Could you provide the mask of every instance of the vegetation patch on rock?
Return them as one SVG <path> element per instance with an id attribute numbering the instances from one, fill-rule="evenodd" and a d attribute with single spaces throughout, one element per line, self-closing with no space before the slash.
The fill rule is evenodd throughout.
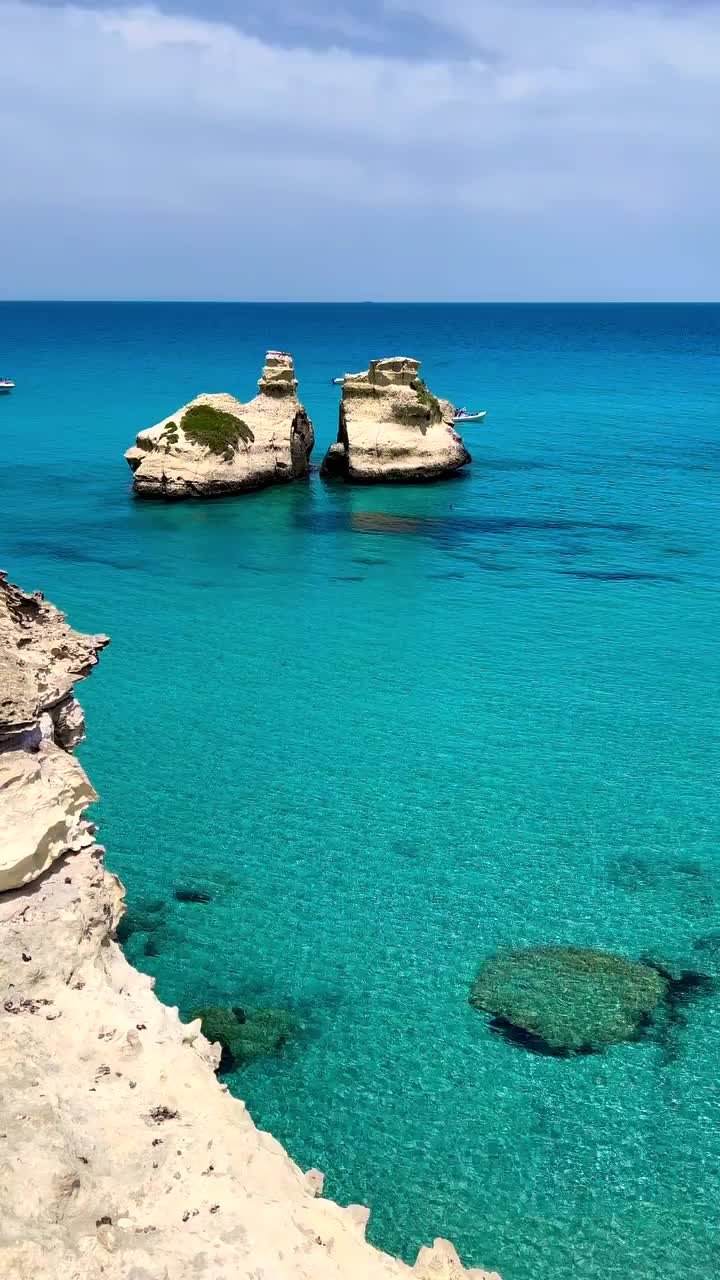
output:
<path id="1" fill-rule="evenodd" d="M 206 1006 L 192 1009 L 190 1019 L 201 1019 L 203 1033 L 211 1042 L 220 1044 L 223 1050 L 220 1066 L 220 1071 L 231 1071 L 259 1057 L 277 1052 L 291 1034 L 295 1025 L 292 1016 L 284 1009 L 264 1008 L 247 1011 L 238 1006 Z"/>
<path id="2" fill-rule="evenodd" d="M 651 966 L 600 951 L 572 947 L 542 946 L 508 951 L 491 958 L 481 969 L 471 991 L 470 1004 L 493 1017 L 492 1027 L 528 1049 L 559 1056 L 600 1051 L 609 1045 L 638 1039 L 668 995 L 668 977 Z"/>
<path id="3" fill-rule="evenodd" d="M 416 391 L 418 398 L 422 404 L 432 412 L 433 416 L 441 416 L 440 404 L 438 400 L 429 390 L 423 378 L 417 377 L 411 384 L 412 388 Z"/>
<path id="4" fill-rule="evenodd" d="M 247 443 L 254 441 L 254 434 L 244 421 L 233 414 L 218 410 L 208 404 L 199 404 L 190 407 L 184 414 L 181 424 L 185 436 L 194 443 L 207 448 L 212 452 L 230 461 L 240 441 Z"/>

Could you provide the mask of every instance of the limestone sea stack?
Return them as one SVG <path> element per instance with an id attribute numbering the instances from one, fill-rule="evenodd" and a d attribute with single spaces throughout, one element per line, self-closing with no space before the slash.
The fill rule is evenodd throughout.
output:
<path id="1" fill-rule="evenodd" d="M 448 401 L 440 400 L 429 391 L 419 374 L 420 362 L 405 356 L 372 361 L 368 370 L 358 374 L 346 375 L 343 381 L 338 437 L 326 455 L 322 467 L 322 475 L 357 483 L 427 481 L 448 475 L 467 465 L 472 459 L 453 424 L 453 407 Z"/>
<path id="2" fill-rule="evenodd" d="M 307 475 L 314 438 L 313 426 L 297 395 L 297 382 L 291 355 L 269 350 L 258 386 L 260 392 L 246 405 L 227 393 L 202 394 L 156 425 L 138 433 L 135 445 L 124 454 L 134 474 L 133 487 L 138 496 L 171 500 L 228 495 L 284 483 Z"/>
<path id="3" fill-rule="evenodd" d="M 322 1174 L 301 1171 L 273 1138 L 257 1129 L 242 1102 L 233 1099 L 215 1075 L 221 1051 L 203 1036 L 199 1019 L 186 1024 L 155 997 L 152 979 L 130 967 L 115 937 L 125 909 L 123 885 L 104 868 L 103 851 L 83 810 L 97 797 L 71 750 L 83 735 L 82 713 L 73 695 L 73 681 L 87 676 L 108 638 L 78 635 L 40 594 L 27 595 L 0 577 L 0 866 L 4 869 L 0 897 L 0 1047 L 2 1160 L 0 1164 L 0 1272 L 4 1280 L 242 1280 L 261 1276 L 278 1280 L 496 1280 L 480 1270 L 464 1271 L 453 1247 L 443 1240 L 420 1250 L 415 1269 L 369 1246 L 363 1234 L 369 1211 L 322 1198 Z M 152 829 L 147 825 L 147 854 L 153 856 Z"/>

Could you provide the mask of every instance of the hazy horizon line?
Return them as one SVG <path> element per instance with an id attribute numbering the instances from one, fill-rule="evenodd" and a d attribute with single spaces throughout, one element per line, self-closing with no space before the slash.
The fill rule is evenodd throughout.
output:
<path id="1" fill-rule="evenodd" d="M 625 306 L 630 307 L 653 306 L 685 306 L 712 307 L 720 305 L 720 299 L 592 299 L 498 299 L 494 300 L 470 299 L 375 300 L 369 299 L 219 299 L 149 298 L 0 298 L 0 306 L 35 305 L 74 305 L 161 306 L 165 305 L 202 306 L 366 306 L 382 307 L 403 306 L 456 306 L 460 307 L 535 306 Z"/>

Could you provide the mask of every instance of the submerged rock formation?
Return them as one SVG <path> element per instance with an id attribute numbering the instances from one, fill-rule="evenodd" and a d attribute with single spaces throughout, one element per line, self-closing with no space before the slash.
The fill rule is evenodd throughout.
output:
<path id="1" fill-rule="evenodd" d="M 191 1011 L 191 1020 L 199 1019 L 203 1033 L 209 1040 L 220 1044 L 223 1054 L 220 1065 L 222 1070 L 232 1070 L 258 1057 L 270 1055 L 278 1051 L 292 1033 L 296 1025 L 290 1013 L 285 1009 L 263 1008 L 254 1010 L 216 1005 L 200 1007 Z"/>
<path id="2" fill-rule="evenodd" d="M 199 1021 L 186 1025 L 154 996 L 152 979 L 131 968 L 115 938 L 124 910 L 122 885 L 103 865 L 103 852 L 81 810 L 95 795 L 78 762 L 68 753 L 82 734 L 82 719 L 72 694 L 72 681 L 88 674 L 107 638 L 78 636 L 51 604 L 8 585 L 3 575 L 0 579 L 0 762 L 4 784 L 0 853 L 6 891 L 0 894 L 0 966 L 3 996 L 0 1006 L 0 1130 L 2 1134 L 0 1246 L 3 1280 L 245 1280 L 259 1276 L 283 1280 L 492 1280 L 482 1271 L 464 1272 L 453 1248 L 443 1240 L 420 1252 L 415 1269 L 367 1245 L 363 1233 L 368 1211 L 319 1198 L 323 1176 L 315 1169 L 305 1176 L 273 1138 L 257 1130 L 241 1102 L 234 1100 L 214 1076 L 221 1050 L 204 1039 Z"/>
<path id="3" fill-rule="evenodd" d="M 331 446 L 323 461 L 322 474 L 328 478 L 339 478 L 354 483 L 422 481 L 443 477 L 467 465 L 472 460 L 453 424 L 453 409 L 449 402 L 436 399 L 419 376 L 419 360 L 399 357 L 372 361 L 367 371 L 344 377 L 337 442 Z"/>
<path id="4" fill-rule="evenodd" d="M 291 355 L 270 350 L 259 383 L 259 394 L 245 405 L 229 394 L 202 394 L 158 424 L 137 434 L 136 444 L 124 454 L 134 474 L 133 487 L 138 496 L 171 500 L 232 494 L 284 483 L 307 475 L 314 438 L 313 426 L 297 396 L 297 382 Z"/>
<path id="5" fill-rule="evenodd" d="M 473 986 L 469 1002 L 495 1018 L 495 1027 L 533 1050 L 560 1055 L 598 1051 L 611 1044 L 636 1040 L 668 995 L 668 978 L 649 965 L 595 950 L 557 946 L 539 946 L 499 953 L 483 966 Z"/>

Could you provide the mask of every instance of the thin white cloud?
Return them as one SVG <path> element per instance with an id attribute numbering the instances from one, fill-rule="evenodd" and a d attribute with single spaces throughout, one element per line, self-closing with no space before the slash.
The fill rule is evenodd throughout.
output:
<path id="1" fill-rule="evenodd" d="M 553 0 L 445 0 L 444 22 L 465 43 L 470 58 L 416 61 L 339 49 L 282 49 L 225 24 L 163 13 L 156 8 L 114 9 L 45 8 L 15 0 L 0 0 L 4 52 L 0 65 L 0 153 L 3 157 L 2 206 L 119 208 L 137 219 L 145 208 L 198 217 L 198 227 L 219 208 L 236 210 L 238 224 L 270 200 L 293 212 L 295 228 L 321 206 L 380 218 L 384 211 L 442 210 L 449 204 L 469 221 L 485 216 L 596 222 L 604 216 L 676 221 L 680 234 L 695 218 L 698 199 L 716 216 L 720 202 L 715 135 L 720 102 L 720 15 L 714 6 L 674 9 L 647 3 L 618 7 Z M 438 20 L 433 0 L 387 0 L 387 7 Z"/>

